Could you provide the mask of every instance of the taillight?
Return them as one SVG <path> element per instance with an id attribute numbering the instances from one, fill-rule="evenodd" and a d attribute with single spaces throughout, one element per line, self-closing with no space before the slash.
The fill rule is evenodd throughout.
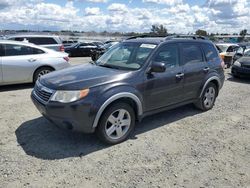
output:
<path id="1" fill-rule="evenodd" d="M 65 48 L 64 50 L 64 45 L 61 45 L 60 47 L 60 51 L 64 52 Z"/>
<path id="2" fill-rule="evenodd" d="M 69 57 L 65 56 L 67 57 L 64 57 L 62 58 L 68 62 L 69 62 Z"/>

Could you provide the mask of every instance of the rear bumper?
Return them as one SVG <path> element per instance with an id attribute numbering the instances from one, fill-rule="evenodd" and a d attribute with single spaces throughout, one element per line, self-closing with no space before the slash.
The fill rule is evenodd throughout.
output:
<path id="1" fill-rule="evenodd" d="M 248 68 L 240 67 L 233 65 L 231 71 L 233 75 L 239 76 L 250 77 L 250 69 Z"/>
<path id="2" fill-rule="evenodd" d="M 37 99 L 32 90 L 31 98 L 34 104 L 41 114 L 47 119 L 51 122 L 62 128 L 74 131 L 86 133 L 92 133 L 96 130 L 92 127 L 95 115 L 93 113 L 91 116 L 91 108 L 89 104 L 86 104 L 81 101 L 76 102 L 68 104 L 63 104 L 56 102 L 49 102 L 46 104 L 44 104 Z"/>

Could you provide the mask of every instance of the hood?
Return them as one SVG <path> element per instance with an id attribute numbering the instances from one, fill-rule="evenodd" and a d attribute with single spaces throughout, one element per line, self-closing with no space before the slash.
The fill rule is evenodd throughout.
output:
<path id="1" fill-rule="evenodd" d="M 40 83 L 45 86 L 51 89 L 58 90 L 76 90 L 89 88 L 104 84 L 118 81 L 123 79 L 128 76 L 131 72 L 127 71 L 120 70 L 103 67 L 91 64 L 83 64 L 85 65 L 81 65 L 75 66 L 58 71 L 53 72 L 40 78 Z"/>
<path id="2" fill-rule="evenodd" d="M 237 61 L 244 65 L 250 65 L 250 57 L 243 57 L 237 60 Z"/>

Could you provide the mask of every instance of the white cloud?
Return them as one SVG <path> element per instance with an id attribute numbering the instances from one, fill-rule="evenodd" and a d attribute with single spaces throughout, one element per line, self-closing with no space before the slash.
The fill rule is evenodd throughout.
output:
<path id="1" fill-rule="evenodd" d="M 142 2 L 146 3 L 150 3 L 163 4 L 172 5 L 181 4 L 182 2 L 182 0 L 142 0 Z"/>
<path id="2" fill-rule="evenodd" d="M 128 12 L 128 9 L 126 5 L 124 4 L 116 3 L 111 4 L 110 7 L 109 5 L 107 9 L 110 11 L 123 13 Z"/>
<path id="3" fill-rule="evenodd" d="M 100 15 L 101 13 L 100 8 L 98 7 L 91 7 L 93 8 L 88 7 L 86 8 L 85 9 L 85 15 L 89 16 L 90 15 Z"/>

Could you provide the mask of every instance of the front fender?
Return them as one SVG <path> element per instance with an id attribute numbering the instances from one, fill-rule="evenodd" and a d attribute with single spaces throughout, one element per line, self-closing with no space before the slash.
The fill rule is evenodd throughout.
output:
<path id="1" fill-rule="evenodd" d="M 109 86 L 102 89 L 102 92 L 100 92 L 99 96 L 96 97 L 96 100 L 93 106 L 95 107 L 93 108 L 96 114 L 93 124 L 94 129 L 96 127 L 97 127 L 99 120 L 101 116 L 104 111 L 108 106 L 110 104 L 115 101 L 119 99 L 125 98 L 129 98 L 133 100 L 136 103 L 137 107 L 137 112 L 138 116 L 141 116 L 143 113 L 143 99 L 140 93 L 137 89 L 126 84 L 116 84 L 118 85 L 113 85 L 109 87 Z"/>

